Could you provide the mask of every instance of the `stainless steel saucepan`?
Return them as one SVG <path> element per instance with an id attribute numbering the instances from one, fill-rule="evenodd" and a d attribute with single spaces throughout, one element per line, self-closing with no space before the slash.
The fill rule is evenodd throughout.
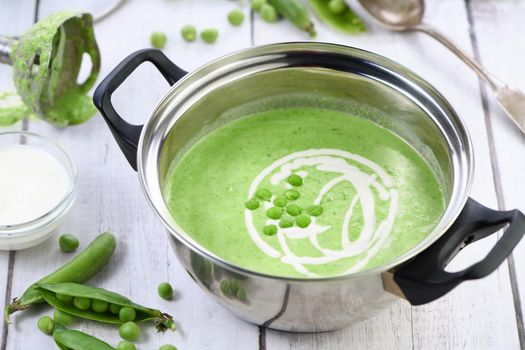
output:
<path id="1" fill-rule="evenodd" d="M 176 66 L 158 50 L 143 50 L 132 54 L 116 67 L 96 89 L 94 101 L 132 167 L 137 170 L 147 199 L 169 233 L 169 239 L 180 262 L 199 286 L 215 300 L 244 320 L 280 330 L 307 332 L 333 330 L 364 320 L 383 310 L 401 297 L 416 305 L 427 303 L 442 296 L 464 281 L 481 278 L 493 272 L 506 258 L 525 233 L 525 216 L 519 211 L 497 211 L 486 208 L 468 197 L 473 174 L 473 155 L 471 141 L 463 122 L 443 96 L 424 80 L 401 65 L 378 55 L 351 47 L 310 42 L 306 43 L 286 43 L 255 47 L 220 58 L 188 74 Z M 170 214 L 163 197 L 163 187 L 170 163 L 210 129 L 226 113 L 259 100 L 292 94 L 304 96 L 311 95 L 349 101 L 363 109 L 362 118 L 369 118 L 403 138 L 417 150 L 433 168 L 441 182 L 447 205 L 440 221 L 424 240 L 412 249 L 381 266 L 348 275 L 325 278 L 284 278 L 254 272 L 228 262 L 203 247 L 181 228 Z M 131 125 L 118 115 L 111 102 L 111 95 L 139 65 L 147 61 L 153 63 L 172 86 L 143 125 Z M 477 263 L 459 272 L 445 272 L 445 266 L 466 245 L 503 229 L 503 234 L 487 256 Z M 238 281 L 238 286 L 246 291 L 246 299 L 234 298 L 220 291 L 220 282 L 234 278 Z"/>

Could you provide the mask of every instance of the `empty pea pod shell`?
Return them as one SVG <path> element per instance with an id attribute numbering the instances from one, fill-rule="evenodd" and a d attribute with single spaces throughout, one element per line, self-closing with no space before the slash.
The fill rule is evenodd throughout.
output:
<path id="1" fill-rule="evenodd" d="M 55 294 L 60 294 L 103 301 L 123 307 L 129 307 L 134 309 L 136 313 L 135 322 L 155 321 L 155 327 L 158 331 L 175 330 L 176 326 L 171 316 L 158 310 L 145 307 L 135 303 L 122 295 L 103 289 L 75 283 L 62 283 L 58 284 L 39 284 L 37 288 L 46 302 L 55 308 L 81 318 L 99 322 L 119 325 L 123 323 L 117 314 L 114 314 L 109 311 L 101 313 L 93 311 L 92 309 L 84 310 L 76 308 L 72 302 L 62 301 L 57 298 Z"/>
<path id="2" fill-rule="evenodd" d="M 53 338 L 58 347 L 63 350 L 117 350 L 105 342 L 92 336 L 82 332 L 75 330 L 69 330 L 61 327 L 57 327 L 53 333 Z"/>

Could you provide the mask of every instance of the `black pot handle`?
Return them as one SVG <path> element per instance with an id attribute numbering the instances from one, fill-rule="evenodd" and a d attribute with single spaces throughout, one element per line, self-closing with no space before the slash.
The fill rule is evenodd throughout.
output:
<path id="1" fill-rule="evenodd" d="M 112 104 L 111 99 L 113 93 L 131 74 L 136 68 L 146 61 L 152 63 L 161 73 L 171 86 L 188 73 L 178 67 L 167 58 L 160 50 L 152 49 L 144 49 L 132 53 L 110 72 L 104 80 L 99 84 L 94 93 L 93 100 L 95 105 L 105 119 L 112 133 L 123 153 L 134 170 L 137 170 L 137 147 L 142 129 L 144 125 L 134 125 L 127 122 L 117 113 Z"/>
<path id="2" fill-rule="evenodd" d="M 521 239 L 525 231 L 525 217 L 519 210 L 505 211 L 498 211 L 487 208 L 469 198 L 459 217 L 445 234 L 431 246 L 394 272 L 394 279 L 408 301 L 413 305 L 421 305 L 437 299 L 450 291 L 464 281 L 485 277 L 494 271 L 504 261 Z M 445 267 L 460 250 L 471 243 L 495 233 L 506 226 L 502 236 L 484 259 L 459 272 L 445 272 Z"/>

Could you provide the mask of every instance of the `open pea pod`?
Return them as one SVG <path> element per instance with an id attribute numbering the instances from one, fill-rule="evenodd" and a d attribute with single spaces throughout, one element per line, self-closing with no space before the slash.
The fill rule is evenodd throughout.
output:
<path id="1" fill-rule="evenodd" d="M 176 326 L 171 316 L 158 310 L 145 307 L 135 303 L 122 295 L 103 289 L 81 284 L 73 283 L 60 283 L 58 284 L 38 284 L 37 288 L 47 303 L 57 309 L 81 318 L 99 322 L 119 325 L 125 322 L 120 320 L 119 315 L 109 311 L 103 312 L 96 312 L 90 308 L 86 310 L 82 310 L 76 307 L 72 301 L 59 300 L 57 294 L 70 297 L 85 298 L 92 300 L 104 301 L 111 305 L 115 305 L 119 307 L 128 307 L 134 309 L 136 314 L 134 322 L 155 321 L 155 327 L 158 331 L 175 330 Z"/>
<path id="2" fill-rule="evenodd" d="M 69 330 L 62 327 L 56 327 L 53 333 L 53 338 L 58 347 L 63 350 L 117 350 L 105 342 L 99 339 L 85 333 L 75 330 Z"/>
<path id="3" fill-rule="evenodd" d="M 316 16 L 326 24 L 343 33 L 350 34 L 358 34 L 366 30 L 366 26 L 360 17 L 348 6 L 340 13 L 335 13 L 330 10 L 329 0 L 308 0 Z"/>

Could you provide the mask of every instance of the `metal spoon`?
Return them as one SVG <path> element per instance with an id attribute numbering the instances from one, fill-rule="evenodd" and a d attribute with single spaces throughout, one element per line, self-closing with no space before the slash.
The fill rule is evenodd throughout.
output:
<path id="1" fill-rule="evenodd" d="M 525 135 L 525 94 L 519 90 L 510 86 L 498 79 L 477 62 L 474 58 L 467 54 L 446 37 L 434 28 L 422 22 L 424 11 L 424 0 L 358 0 L 365 10 L 377 20 L 380 24 L 389 29 L 395 31 L 417 31 L 425 33 L 434 38 L 448 48 L 469 66 L 491 89 L 494 93 L 499 104 L 510 118 L 520 129 Z"/>

